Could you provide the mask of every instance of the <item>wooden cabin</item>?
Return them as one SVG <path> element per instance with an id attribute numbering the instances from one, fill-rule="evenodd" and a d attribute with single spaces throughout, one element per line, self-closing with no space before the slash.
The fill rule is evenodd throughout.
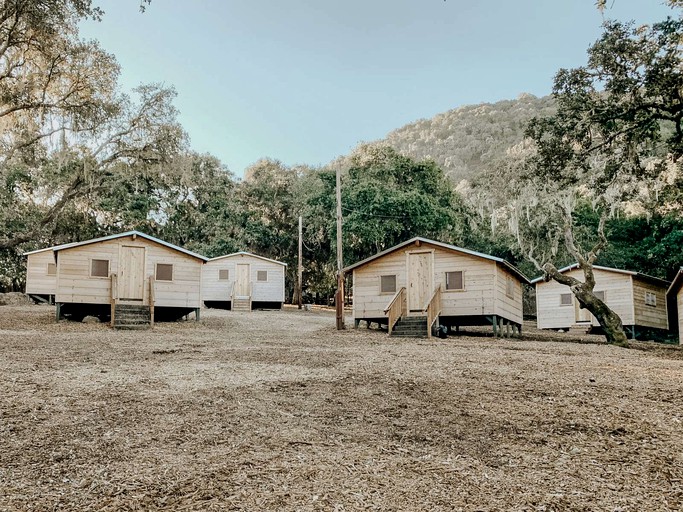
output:
<path id="1" fill-rule="evenodd" d="M 177 318 L 193 311 L 198 320 L 201 303 L 201 278 L 203 265 L 207 259 L 203 256 L 137 231 L 123 233 L 85 241 L 61 245 L 28 254 L 27 293 L 47 293 L 50 285 L 46 277 L 54 271 L 54 297 L 57 319 L 67 316 L 78 318 L 88 315 L 111 318 L 112 325 L 123 328 L 147 327 L 157 318 Z M 55 267 L 46 267 L 53 260 Z"/>
<path id="2" fill-rule="evenodd" d="M 632 338 L 643 337 L 652 329 L 663 331 L 668 329 L 666 297 L 667 281 L 636 272 L 599 266 L 593 266 L 596 284 L 593 292 L 619 315 L 625 328 Z M 588 310 L 579 307 L 578 302 L 568 287 L 554 281 L 545 282 L 541 277 L 531 281 L 536 288 L 537 319 L 538 329 L 560 329 L 579 328 L 587 331 L 599 326 L 599 322 Z M 576 264 L 558 270 L 583 282 L 584 278 L 583 272 Z"/>
<path id="3" fill-rule="evenodd" d="M 521 272 L 503 259 L 420 237 L 415 237 L 346 268 L 344 272 L 353 272 L 353 315 L 356 328 L 361 321 L 386 325 L 390 335 L 430 335 L 435 325 L 458 329 L 462 326 L 491 325 L 495 334 L 522 332 L 522 284 L 530 282 Z"/>
<path id="4" fill-rule="evenodd" d="M 683 268 L 682 266 L 667 291 L 667 304 L 669 316 L 669 328 L 673 331 L 678 330 L 679 344 L 683 345 Z"/>
<path id="5" fill-rule="evenodd" d="M 237 252 L 208 260 L 204 267 L 202 277 L 202 300 L 207 307 L 230 309 L 237 311 L 248 311 L 259 308 L 268 308 L 281 309 L 285 299 L 285 263 L 246 252 Z"/>

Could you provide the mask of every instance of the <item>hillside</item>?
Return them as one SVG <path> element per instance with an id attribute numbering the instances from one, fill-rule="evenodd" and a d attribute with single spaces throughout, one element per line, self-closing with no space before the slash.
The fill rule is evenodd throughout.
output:
<path id="1" fill-rule="evenodd" d="M 506 149 L 522 140 L 526 124 L 532 117 L 554 114 L 554 102 L 550 96 L 539 98 L 529 94 L 521 94 L 517 99 L 465 106 L 439 114 L 430 119 L 422 119 L 393 131 L 382 141 L 387 143 L 402 153 L 417 159 L 431 159 L 438 163 L 456 183 L 463 179 L 470 179 L 486 168 L 489 163 L 501 157 Z"/>

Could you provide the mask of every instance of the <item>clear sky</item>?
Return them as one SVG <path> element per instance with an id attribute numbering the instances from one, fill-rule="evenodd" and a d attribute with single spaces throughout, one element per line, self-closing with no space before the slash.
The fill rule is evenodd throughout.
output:
<path id="1" fill-rule="evenodd" d="M 190 135 L 193 150 L 212 153 L 240 177 L 246 167 L 262 157 L 276 158 L 287 164 L 324 164 L 354 148 L 359 142 L 377 140 L 404 124 L 464 105 L 513 98 L 524 91 L 541 97 L 551 91 L 552 77 L 559 68 L 583 65 L 587 47 L 599 37 L 602 20 L 593 0 L 154 0 L 144 14 L 138 12 L 139 0 L 95 0 L 105 11 L 104 21 L 82 23 L 81 36 L 100 40 L 104 49 L 116 55 L 122 67 L 122 87 L 126 91 L 142 83 L 158 82 L 176 87 L 180 121 Z M 671 13 L 661 0 L 609 0 L 605 17 L 642 23 L 656 21 Z"/>

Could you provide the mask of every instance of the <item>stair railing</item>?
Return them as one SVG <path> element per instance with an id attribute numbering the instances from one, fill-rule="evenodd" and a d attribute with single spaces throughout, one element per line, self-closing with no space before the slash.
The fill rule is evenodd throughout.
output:
<path id="1" fill-rule="evenodd" d="M 432 327 L 433 323 L 437 320 L 442 311 L 441 298 L 441 285 L 439 284 L 435 289 L 429 301 L 423 309 L 426 313 L 427 317 L 427 338 L 431 337 Z"/>
<path id="2" fill-rule="evenodd" d="M 388 333 L 391 334 L 393 328 L 400 318 L 407 313 L 406 294 L 406 287 L 401 287 L 395 294 L 383 312 L 388 316 Z"/>
<path id="3" fill-rule="evenodd" d="M 150 321 L 150 327 L 154 327 L 154 322 L 155 296 L 155 285 L 154 276 L 149 276 L 149 299 Z"/>
<path id="4" fill-rule="evenodd" d="M 115 321 L 115 313 L 116 305 L 118 297 L 118 289 L 117 274 L 113 273 L 110 276 L 110 294 L 111 314 L 110 312 L 111 325 L 113 328 Z"/>

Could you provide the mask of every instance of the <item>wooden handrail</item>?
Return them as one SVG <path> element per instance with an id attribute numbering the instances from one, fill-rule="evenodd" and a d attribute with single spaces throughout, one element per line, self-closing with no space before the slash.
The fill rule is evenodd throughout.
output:
<path id="1" fill-rule="evenodd" d="M 426 311 L 427 317 L 427 334 L 428 338 L 431 337 L 431 333 L 432 325 L 438 318 L 442 311 L 441 298 L 441 285 L 439 284 L 435 289 L 429 301 L 426 305 L 423 311 Z"/>
<path id="2" fill-rule="evenodd" d="M 115 311 L 118 295 L 118 291 L 117 274 L 112 273 L 110 276 L 110 299 L 111 309 L 110 318 L 111 325 L 113 328 L 115 321 Z"/>
<path id="3" fill-rule="evenodd" d="M 405 315 L 407 309 L 406 304 L 406 287 L 401 287 L 396 293 L 384 310 L 384 312 L 388 317 L 388 333 L 391 334 L 393 327 L 403 315 Z"/>
<path id="4" fill-rule="evenodd" d="M 154 320 L 155 298 L 155 289 L 154 282 L 155 284 L 154 276 L 149 276 L 149 298 L 150 320 L 150 327 L 154 327 Z"/>

